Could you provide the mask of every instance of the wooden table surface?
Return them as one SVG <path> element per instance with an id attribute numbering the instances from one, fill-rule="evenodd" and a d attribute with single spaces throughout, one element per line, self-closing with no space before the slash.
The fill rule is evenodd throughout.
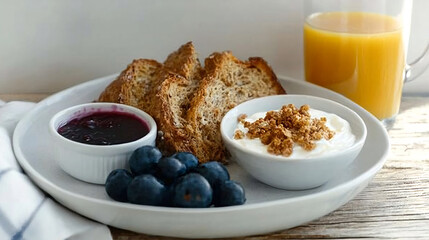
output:
<path id="1" fill-rule="evenodd" d="M 372 239 L 429 239 L 429 97 L 404 97 L 402 102 L 401 109 L 394 126 L 389 132 L 391 143 L 391 150 L 385 165 L 368 186 L 352 200 L 337 210 L 321 218 L 301 226 L 266 235 L 252 236 L 237 239 Z M 159 239 L 175 239 L 164 237 L 157 237 L 135 233 L 110 227 L 113 239 L 128 240 Z M 46 94 L 0 94 L 0 99 L 5 101 L 14 100 L 39 101 L 48 95 Z"/>

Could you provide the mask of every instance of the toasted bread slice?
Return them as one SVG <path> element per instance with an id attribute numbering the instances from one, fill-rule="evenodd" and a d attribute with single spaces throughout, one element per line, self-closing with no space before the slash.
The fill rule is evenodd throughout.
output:
<path id="1" fill-rule="evenodd" d="M 121 72 L 117 79 L 110 83 L 100 95 L 97 101 L 106 102 L 112 102 L 126 104 L 145 110 L 148 108 L 148 103 L 150 102 L 147 98 L 148 93 L 151 91 L 154 79 L 157 78 L 162 66 L 163 65 L 154 60 L 146 59 L 138 59 L 129 64 L 125 70 Z"/>
<path id="2" fill-rule="evenodd" d="M 192 138 L 190 142 L 190 150 L 197 156 L 201 162 L 205 162 L 213 160 L 218 161 L 225 162 L 226 151 L 223 146 L 220 131 L 220 123 L 223 116 L 231 109 L 238 104 L 250 99 L 269 95 L 284 94 L 284 90 L 277 80 L 276 76 L 269 65 L 261 58 L 251 58 L 247 61 L 241 61 L 232 55 L 230 51 L 221 53 L 214 53 L 205 60 L 205 68 L 206 74 L 203 79 L 195 96 L 192 100 L 190 109 L 187 114 L 187 122 L 192 130 Z"/>
<path id="3" fill-rule="evenodd" d="M 188 42 L 182 46 L 175 52 L 169 55 L 167 59 L 164 63 L 164 78 L 157 89 L 154 99 L 153 106 L 157 113 L 155 117 L 158 123 L 160 135 L 157 140 L 157 145 L 165 152 L 170 153 L 180 151 L 190 151 L 189 144 L 190 135 L 187 129 L 186 114 L 189 108 L 191 100 L 199 85 L 203 71 L 196 52 L 192 42 Z"/>
<path id="4" fill-rule="evenodd" d="M 272 70 L 262 58 L 252 58 L 244 62 L 237 59 L 229 52 L 215 53 L 205 60 L 205 69 L 202 68 L 192 42 L 188 42 L 167 57 L 163 65 L 154 60 L 143 59 L 135 60 L 100 94 L 99 101 L 105 101 L 121 103 L 137 107 L 147 112 L 155 118 L 160 134 L 157 140 L 158 147 L 165 152 L 186 151 L 193 152 L 203 163 L 212 160 L 225 162 L 226 151 L 222 145 L 219 129 L 220 122 L 225 113 L 234 106 L 244 101 L 257 97 L 285 93 Z"/>
<path id="5" fill-rule="evenodd" d="M 180 47 L 178 50 L 170 54 L 167 58 L 164 63 L 164 67 L 170 72 L 180 75 L 186 79 L 191 79 L 196 77 L 200 77 L 202 69 L 200 62 L 198 58 L 198 55 L 194 47 L 192 42 L 188 42 Z"/>

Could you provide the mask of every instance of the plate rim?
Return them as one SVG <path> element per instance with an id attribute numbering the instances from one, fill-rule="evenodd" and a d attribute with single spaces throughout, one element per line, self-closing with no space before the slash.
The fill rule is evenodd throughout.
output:
<path id="1" fill-rule="evenodd" d="M 71 191 L 63 189 L 59 186 L 52 182 L 31 166 L 30 162 L 26 158 L 24 152 L 19 145 L 20 135 L 22 136 L 29 126 L 24 126 L 39 109 L 54 103 L 58 102 L 58 100 L 63 94 L 85 88 L 85 87 L 99 84 L 108 79 L 112 79 L 118 75 L 118 73 L 84 82 L 58 92 L 37 103 L 35 107 L 19 121 L 13 134 L 13 146 L 14 152 L 19 163 L 24 170 L 39 187 L 46 192 L 52 195 L 52 191 L 81 200 L 112 207 L 119 207 L 132 210 L 141 210 L 153 212 L 163 212 L 185 214 L 223 213 L 227 212 L 244 211 L 248 209 L 259 209 L 269 207 L 276 205 L 284 205 L 300 201 L 315 199 L 320 197 L 327 196 L 343 189 L 350 189 L 371 179 L 383 166 L 389 153 L 390 148 L 390 144 L 387 132 L 382 125 L 378 122 L 380 128 L 384 129 L 384 133 L 383 137 L 387 142 L 388 147 L 380 158 L 366 171 L 351 180 L 341 183 L 336 186 L 326 190 L 294 197 L 261 202 L 229 207 L 217 208 L 186 209 L 182 208 L 161 207 L 138 205 L 128 203 L 114 202 L 102 199 L 97 199 Z M 354 103 L 342 96 L 336 93 L 307 82 L 284 76 L 279 76 L 279 81 L 289 81 L 304 85 L 312 85 L 317 88 L 323 89 L 342 98 L 343 101 L 350 103 L 368 113 L 369 117 L 376 118 Z"/>

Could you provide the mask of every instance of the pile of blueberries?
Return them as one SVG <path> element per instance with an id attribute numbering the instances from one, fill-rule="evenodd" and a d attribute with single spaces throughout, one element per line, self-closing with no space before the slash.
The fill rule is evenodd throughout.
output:
<path id="1" fill-rule="evenodd" d="M 193 154 L 186 152 L 179 152 L 169 156 L 163 156 L 158 148 L 151 146 L 143 146 L 134 151 L 129 160 L 130 171 L 123 169 L 117 169 L 112 171 L 106 180 L 105 187 L 107 194 L 113 199 L 117 201 L 146 205 L 175 207 L 196 208 L 203 208 L 213 206 L 217 207 L 226 206 L 241 205 L 246 201 L 244 189 L 240 184 L 230 179 L 230 176 L 227 170 L 221 163 L 213 161 L 201 164 Z"/>

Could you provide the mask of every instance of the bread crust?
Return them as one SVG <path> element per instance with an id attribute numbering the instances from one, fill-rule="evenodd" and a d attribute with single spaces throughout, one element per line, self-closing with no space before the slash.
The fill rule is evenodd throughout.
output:
<path id="1" fill-rule="evenodd" d="M 197 77 L 202 77 L 200 76 L 202 69 L 201 64 L 198 58 L 198 56 L 192 41 L 182 45 L 179 49 L 174 52 L 170 54 L 164 62 L 164 67 L 166 71 L 177 74 L 185 78 L 185 79 L 189 79 Z"/>

